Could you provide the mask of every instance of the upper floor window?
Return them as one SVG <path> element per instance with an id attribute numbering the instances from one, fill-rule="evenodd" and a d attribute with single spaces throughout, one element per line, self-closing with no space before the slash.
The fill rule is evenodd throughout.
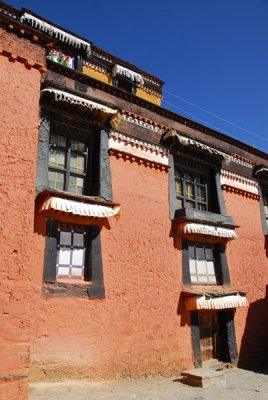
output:
<path id="1" fill-rule="evenodd" d="M 117 75 L 117 76 L 113 78 L 113 85 L 118 88 L 122 90 L 135 95 L 136 93 L 136 84 L 127 78 L 126 77 Z"/>
<path id="2" fill-rule="evenodd" d="M 181 169 L 176 169 L 175 174 L 175 181 L 177 204 L 177 208 L 189 208 L 206 211 L 208 210 L 208 185 L 206 176 L 189 171 Z"/>
<path id="3" fill-rule="evenodd" d="M 88 143 L 60 134 L 51 133 L 49 144 L 48 176 L 49 188 L 64 191 L 70 192 L 75 194 L 82 195 L 85 193 L 85 186 L 87 174 Z"/>

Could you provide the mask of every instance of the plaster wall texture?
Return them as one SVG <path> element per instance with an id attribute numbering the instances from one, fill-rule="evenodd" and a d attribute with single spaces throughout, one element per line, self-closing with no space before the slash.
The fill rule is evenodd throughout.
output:
<path id="1" fill-rule="evenodd" d="M 267 338 L 268 332 L 268 321 L 267 317 L 268 309 L 268 300 L 267 296 L 268 276 L 267 245 L 262 227 L 259 201 L 234 193 L 224 192 L 225 201 L 228 215 L 232 216 L 236 224 L 241 227 L 237 229 L 238 239 L 230 242 L 227 246 L 227 257 L 230 273 L 232 287 L 236 289 L 246 291 L 248 300 L 250 304 L 249 308 L 245 308 L 237 309 L 235 313 L 235 322 L 237 342 L 239 354 L 238 362 L 241 367 L 253 367 L 262 363 L 267 362 L 268 352 Z"/>
<path id="2" fill-rule="evenodd" d="M 0 271 L 0 399 L 27 399 L 27 378 L 29 365 L 30 345 L 30 307 L 32 283 L 31 276 L 34 266 L 34 260 L 31 243 L 33 243 L 36 152 L 38 139 L 40 74 L 37 69 L 27 69 L 22 63 L 9 61 L 6 57 L 0 55 L 0 75 L 1 79 L 0 102 L 0 178 L 1 182 L 0 191 L 1 248 Z M 17 54 L 25 58 L 30 54 L 32 59 L 41 60 L 41 52 L 32 48 L 28 45 L 28 41 L 0 32 L 1 47 Z"/>
<path id="3" fill-rule="evenodd" d="M 71 377 L 91 377 L 112 378 L 177 373 L 182 368 L 192 367 L 191 333 L 188 321 L 182 321 L 177 311 L 182 278 L 181 265 L 181 252 L 174 248 L 170 230 L 168 191 L 168 173 L 141 164 L 110 156 L 114 200 L 122 205 L 120 221 L 110 220 L 110 227 L 103 226 L 101 234 L 104 276 L 106 295 L 105 299 L 52 298 L 44 299 L 37 294 L 34 313 L 35 317 L 31 347 L 31 379 Z M 36 258 L 38 262 L 36 285 L 41 291 L 44 251 L 44 238 L 40 234 L 36 239 Z"/>

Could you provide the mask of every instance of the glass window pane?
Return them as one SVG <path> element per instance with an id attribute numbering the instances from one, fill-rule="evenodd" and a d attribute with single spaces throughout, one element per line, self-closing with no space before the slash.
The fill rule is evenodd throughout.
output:
<path id="1" fill-rule="evenodd" d="M 194 199 L 194 183 L 187 181 L 186 182 L 186 197 L 189 199 Z"/>
<path id="2" fill-rule="evenodd" d="M 195 203 L 191 201 L 186 200 L 188 201 L 186 201 L 186 206 L 187 208 L 191 208 L 194 209 L 195 207 Z"/>
<path id="3" fill-rule="evenodd" d="M 84 247 L 84 235 L 85 237 L 84 233 L 82 233 L 74 232 L 73 241 L 73 245 L 79 247 Z"/>
<path id="4" fill-rule="evenodd" d="M 206 276 L 198 276 L 198 279 L 199 283 L 208 283 L 208 277 Z"/>
<path id="5" fill-rule="evenodd" d="M 84 277 L 83 273 L 83 269 L 81 268 L 72 267 L 71 270 L 71 277 L 74 278 L 78 278 L 82 279 Z"/>
<path id="6" fill-rule="evenodd" d="M 189 245 L 188 248 L 189 259 L 195 259 L 195 247 L 191 245 Z"/>
<path id="7" fill-rule="evenodd" d="M 70 168 L 73 170 L 80 172 L 85 173 L 85 160 L 86 160 L 84 155 L 74 154 L 72 154 L 71 157 L 70 164 Z"/>
<path id="8" fill-rule="evenodd" d="M 215 271 L 214 262 L 212 261 L 208 261 L 207 264 L 207 269 L 208 275 L 214 275 L 215 277 Z"/>
<path id="9" fill-rule="evenodd" d="M 59 266 L 57 269 L 57 277 L 69 277 L 70 272 L 70 268 L 68 267 L 63 267 Z"/>
<path id="10" fill-rule="evenodd" d="M 84 264 L 84 249 L 73 249 L 72 254 L 72 265 L 79 266 L 81 266 L 81 268 Z"/>
<path id="11" fill-rule="evenodd" d="M 83 178 L 73 175 L 70 176 L 69 191 L 73 193 L 82 195 L 83 194 L 84 184 L 84 178 Z"/>
<path id="12" fill-rule="evenodd" d="M 209 283 L 214 284 L 218 283 L 216 281 L 216 277 L 214 276 L 209 276 L 208 279 Z"/>
<path id="13" fill-rule="evenodd" d="M 65 167 L 66 157 L 66 153 L 63 151 L 58 149 L 52 148 L 50 148 L 49 151 L 49 165 L 55 167 L 59 167 L 63 168 Z"/>
<path id="14" fill-rule="evenodd" d="M 66 147 L 66 137 L 65 137 L 61 135 L 51 134 L 50 137 L 50 144 L 51 144 L 58 147 Z"/>
<path id="15" fill-rule="evenodd" d="M 197 205 L 197 209 L 202 211 L 206 211 L 206 206 L 207 205 L 198 203 Z"/>
<path id="16" fill-rule="evenodd" d="M 201 260 L 197 260 L 196 262 L 197 270 L 197 274 L 200 275 L 206 275 L 207 273 L 206 265 L 206 261 Z"/>
<path id="17" fill-rule="evenodd" d="M 195 275 L 191 275 L 191 283 L 197 283 L 198 281 L 197 280 L 197 276 Z"/>
<path id="18" fill-rule="evenodd" d="M 205 260 L 205 254 L 204 247 L 196 246 L 196 259 L 199 260 Z"/>
<path id="19" fill-rule="evenodd" d="M 71 246 L 71 231 L 62 231 L 61 229 L 60 234 L 60 243 L 61 247 L 63 245 Z"/>
<path id="20" fill-rule="evenodd" d="M 58 264 L 65 265 L 70 265 L 71 259 L 71 250 L 72 249 L 68 248 L 61 247 L 58 252 L 59 252 L 59 260 Z"/>
<path id="21" fill-rule="evenodd" d="M 71 150 L 74 151 L 80 152 L 82 153 L 86 152 L 86 143 L 79 141 L 75 140 L 71 140 Z"/>
<path id="22" fill-rule="evenodd" d="M 199 186 L 197 186 L 197 200 L 201 202 L 206 202 L 206 191 L 205 187 Z"/>
<path id="23" fill-rule="evenodd" d="M 207 261 L 212 261 L 214 260 L 213 253 L 213 248 L 211 247 L 206 247 L 205 250 L 205 257 Z"/>
<path id="24" fill-rule="evenodd" d="M 183 203 L 182 199 L 179 199 L 178 197 L 177 202 L 177 208 L 183 208 Z"/>
<path id="25" fill-rule="evenodd" d="M 189 260 L 190 275 L 191 274 L 196 274 L 196 261 L 194 260 Z"/>
<path id="26" fill-rule="evenodd" d="M 61 172 L 52 171 L 48 171 L 48 176 L 49 188 L 60 190 L 64 190 L 64 184 L 65 174 Z"/>

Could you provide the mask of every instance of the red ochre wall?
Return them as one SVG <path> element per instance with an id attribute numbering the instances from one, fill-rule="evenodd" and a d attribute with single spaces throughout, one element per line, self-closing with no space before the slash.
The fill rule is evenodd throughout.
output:
<path id="1" fill-rule="evenodd" d="M 182 268 L 181 251 L 175 250 L 170 232 L 168 189 L 168 173 L 141 164 L 110 156 L 114 200 L 122 205 L 120 221 L 110 220 L 110 229 L 102 228 L 101 236 L 106 299 L 59 298 L 41 299 L 40 294 L 42 281 L 44 250 L 44 239 L 41 234 L 36 239 L 36 295 L 33 313 L 34 324 L 32 333 L 31 352 L 31 379 L 71 377 L 92 377 L 111 378 L 144 376 L 152 374 L 167 374 L 178 373 L 181 368 L 192 367 L 191 333 L 188 320 L 182 323 L 178 310 L 179 295 L 181 288 Z"/>
<path id="2" fill-rule="evenodd" d="M 41 75 L 37 69 L 29 69 L 21 62 L 11 62 L 8 57 L 1 55 L 3 49 L 20 56 L 44 64 L 43 50 L 37 46 L 23 39 L 19 39 L 13 35 L 0 30 L 0 75 L 1 79 L 0 100 L 0 195 L 0 235 L 1 239 L 0 274 L 0 400 L 19 400 L 27 398 L 27 381 L 30 353 L 30 309 L 32 293 L 32 275 L 35 265 L 32 249 L 34 225 L 34 207 L 36 158 L 38 138 L 39 108 L 39 99 Z"/>
<path id="3" fill-rule="evenodd" d="M 260 211 L 260 204 L 258 200 L 249 198 L 235 193 L 230 193 L 225 191 L 224 195 L 227 209 L 227 213 L 233 217 L 236 224 L 241 227 L 237 229 L 238 239 L 230 242 L 227 247 L 227 256 L 231 279 L 232 287 L 247 292 L 247 297 L 250 304 L 249 308 L 238 308 L 235 313 L 235 323 L 237 342 L 239 353 L 238 361 L 240 367 L 253 367 L 261 364 L 267 362 L 268 354 L 268 345 L 267 341 L 268 333 L 268 301 L 266 293 L 268 282 L 268 265 L 266 251 L 265 238 L 262 227 Z"/>

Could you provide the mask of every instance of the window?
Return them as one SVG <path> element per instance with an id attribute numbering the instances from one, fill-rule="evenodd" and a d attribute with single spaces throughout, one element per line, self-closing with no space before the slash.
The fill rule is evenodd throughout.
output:
<path id="1" fill-rule="evenodd" d="M 123 76 L 118 76 L 117 74 L 117 76 L 113 78 L 113 86 L 114 86 L 120 89 L 129 93 L 136 94 L 136 86 L 134 82 L 130 81 L 131 80 Z"/>
<path id="2" fill-rule="evenodd" d="M 183 283 L 186 285 L 221 285 L 230 286 L 230 277 L 226 254 L 226 243 L 215 243 L 215 244 L 195 242 L 182 239 L 183 263 Z"/>
<path id="3" fill-rule="evenodd" d="M 87 226 L 62 223 L 52 218 L 47 218 L 47 223 L 44 272 L 45 291 L 55 295 L 87 296 L 97 298 L 103 298 L 105 295 L 103 275 L 100 230 L 100 225 L 89 225 Z M 78 285 L 83 280 L 89 283 L 80 287 L 76 293 L 71 282 L 68 285 L 68 279 L 71 281 L 76 278 Z M 61 289 L 59 293 L 59 285 Z"/>
<path id="4" fill-rule="evenodd" d="M 175 174 L 175 181 L 177 204 L 177 208 L 189 208 L 201 210 L 206 211 L 208 210 L 208 193 L 207 176 L 181 169 L 176 169 Z"/>
<path id="5" fill-rule="evenodd" d="M 63 278 L 84 279 L 85 275 L 85 261 L 86 243 L 87 239 L 85 230 L 76 228 L 70 229 L 69 230 L 65 227 L 58 227 L 57 244 L 57 253 L 56 274 L 56 278 Z"/>
<path id="6" fill-rule="evenodd" d="M 85 188 L 87 165 L 88 146 L 86 142 L 70 138 L 60 134 L 51 133 L 49 144 L 49 156 L 48 165 L 49 163 L 48 176 L 49 188 L 73 193 L 81 195 L 85 193 Z"/>
<path id="7" fill-rule="evenodd" d="M 191 283 L 196 284 L 217 284 L 215 269 L 214 248 L 215 247 L 201 244 L 189 244 L 188 248 L 190 277 Z"/>
<path id="8" fill-rule="evenodd" d="M 266 192 L 264 191 L 262 195 L 263 207 L 264 220 L 266 228 L 268 228 L 268 192 Z"/>

